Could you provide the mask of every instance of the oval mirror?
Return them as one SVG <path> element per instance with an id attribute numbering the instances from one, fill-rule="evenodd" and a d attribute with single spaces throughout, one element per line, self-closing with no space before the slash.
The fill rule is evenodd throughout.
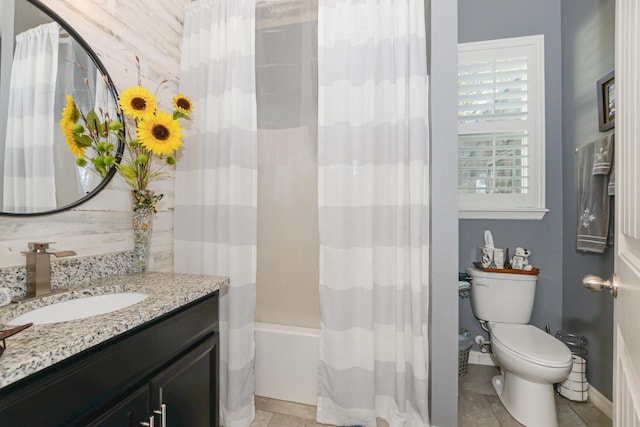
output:
<path id="1" fill-rule="evenodd" d="M 109 76 L 95 53 L 77 33 L 56 14 L 36 0 L 1 0 L 0 10 L 0 215 L 37 215 L 53 213 L 68 209 L 86 201 L 103 189 L 116 171 L 113 167 L 104 179 L 92 169 L 77 166 L 73 155 L 66 144 L 59 123 L 67 95 L 71 95 L 80 109 L 101 111 L 114 117 L 117 113 L 117 94 Z M 117 151 L 121 155 L 124 147 L 120 144 Z"/>

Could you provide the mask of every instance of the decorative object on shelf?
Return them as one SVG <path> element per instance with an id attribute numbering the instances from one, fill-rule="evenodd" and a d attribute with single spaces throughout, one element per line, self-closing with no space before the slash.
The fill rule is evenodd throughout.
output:
<path id="1" fill-rule="evenodd" d="M 132 206 L 132 222 L 134 245 L 134 270 L 137 272 L 144 272 L 147 270 L 149 254 L 151 234 L 153 225 L 153 216 L 156 212 L 156 208 L 158 201 L 164 196 L 148 190 L 131 190 Z"/>
<path id="2" fill-rule="evenodd" d="M 156 194 L 148 190 L 149 183 L 154 179 L 167 173 L 164 168 L 176 164 L 175 154 L 182 145 L 182 127 L 177 119 L 188 119 L 193 110 L 192 101 L 181 93 L 173 98 L 173 115 L 158 109 L 155 95 L 141 85 L 139 59 L 136 55 L 136 63 L 138 70 L 138 85 L 126 89 L 119 95 L 119 105 L 128 126 L 126 130 L 121 122 L 110 117 L 115 114 L 100 109 L 84 112 L 77 107 L 71 96 L 67 94 L 67 103 L 64 109 L 60 123 L 67 145 L 76 158 L 76 164 L 81 167 L 92 165 L 95 172 L 104 177 L 113 167 L 132 188 L 132 223 L 134 231 L 134 253 L 137 272 L 146 272 L 153 216 L 156 212 L 158 201 L 162 198 L 162 194 Z M 117 158 L 116 140 L 126 147 L 126 153 L 123 159 Z M 163 160 L 160 166 L 155 166 L 154 157 Z M 135 135 L 131 135 L 130 128 L 135 129 Z M 157 88 L 168 82 L 164 80 Z"/>
<path id="3" fill-rule="evenodd" d="M 34 323 L 27 323 L 27 324 L 16 326 L 12 328 L 0 331 L 0 340 L 2 344 L 0 346 L 0 356 L 2 355 L 7 346 L 6 342 L 6 338 L 10 337 L 32 326 Z"/>
<path id="4" fill-rule="evenodd" d="M 509 254 L 509 250 L 507 247 L 505 250 L 505 256 L 504 269 L 512 269 L 512 266 L 510 260 Z"/>
<path id="5" fill-rule="evenodd" d="M 513 269 L 529 271 L 533 268 L 529 263 L 528 257 L 531 255 L 530 251 L 521 247 L 517 247 L 514 255 L 511 261 L 512 270 Z"/>
<path id="6" fill-rule="evenodd" d="M 494 268 L 503 269 L 505 260 L 503 248 L 495 248 L 492 234 L 490 230 L 484 230 L 484 246 L 478 248 L 478 257 L 485 268 Z"/>

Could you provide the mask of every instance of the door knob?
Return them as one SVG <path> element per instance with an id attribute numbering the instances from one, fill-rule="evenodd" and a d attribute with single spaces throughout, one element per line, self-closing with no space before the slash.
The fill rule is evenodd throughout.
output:
<path id="1" fill-rule="evenodd" d="M 598 276 L 592 275 L 588 275 L 584 276 L 582 282 L 583 286 L 591 291 L 598 292 L 606 289 L 609 290 L 613 297 L 616 299 L 619 285 L 618 282 L 618 276 L 614 273 L 610 280 L 605 280 Z"/>

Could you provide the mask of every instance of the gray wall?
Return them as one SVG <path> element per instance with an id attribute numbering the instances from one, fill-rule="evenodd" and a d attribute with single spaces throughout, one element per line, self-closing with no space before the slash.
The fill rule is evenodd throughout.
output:
<path id="1" fill-rule="evenodd" d="M 448 0 L 426 0 L 431 9 L 429 26 L 431 35 L 429 49 L 430 71 L 431 163 L 430 178 L 433 182 L 431 196 L 430 265 L 431 292 L 430 297 L 430 360 L 429 364 L 431 425 L 444 427 L 457 425 L 457 388 L 458 384 L 457 339 L 458 309 L 457 292 L 454 285 L 456 279 L 458 238 L 457 231 L 457 59 L 456 1 Z"/>
<path id="2" fill-rule="evenodd" d="M 540 34 L 544 34 L 545 53 L 546 143 L 546 206 L 549 210 L 542 220 L 459 220 L 459 267 L 461 272 L 475 260 L 475 248 L 483 243 L 483 232 L 486 228 L 492 231 L 496 246 L 510 249 L 511 254 L 517 245 L 531 250 L 530 262 L 541 270 L 532 319 L 534 325 L 543 328 L 548 324 L 554 333 L 562 327 L 562 258 L 563 234 L 562 213 L 563 208 L 562 191 L 562 146 L 561 57 L 560 0 L 458 0 L 458 29 L 459 43 Z M 486 337 L 472 313 L 468 298 L 460 301 L 460 326 L 471 330 L 474 336 L 481 333 Z"/>
<path id="3" fill-rule="evenodd" d="M 615 0 L 562 0 L 562 42 L 563 60 L 562 65 L 563 87 L 562 91 L 563 107 L 563 187 L 564 197 L 563 272 L 563 329 L 586 336 L 589 342 L 587 373 L 589 383 L 610 399 L 612 395 L 613 303 L 609 292 L 593 293 L 585 290 L 581 285 L 582 275 L 589 273 L 609 278 L 613 271 L 613 247 L 608 248 L 604 255 L 576 252 L 577 202 L 576 161 L 575 148 L 605 135 L 598 131 L 597 118 L 596 81 L 614 69 L 614 38 Z"/>

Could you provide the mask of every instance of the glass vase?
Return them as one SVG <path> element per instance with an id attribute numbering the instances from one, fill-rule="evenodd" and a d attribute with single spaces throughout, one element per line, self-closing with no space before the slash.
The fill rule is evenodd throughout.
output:
<path id="1" fill-rule="evenodd" d="M 142 273 L 146 272 L 148 267 L 149 252 L 153 222 L 153 218 L 156 211 L 157 202 L 162 198 L 162 195 L 155 195 L 152 191 L 144 190 L 132 190 L 132 223 L 134 243 L 134 271 Z"/>

